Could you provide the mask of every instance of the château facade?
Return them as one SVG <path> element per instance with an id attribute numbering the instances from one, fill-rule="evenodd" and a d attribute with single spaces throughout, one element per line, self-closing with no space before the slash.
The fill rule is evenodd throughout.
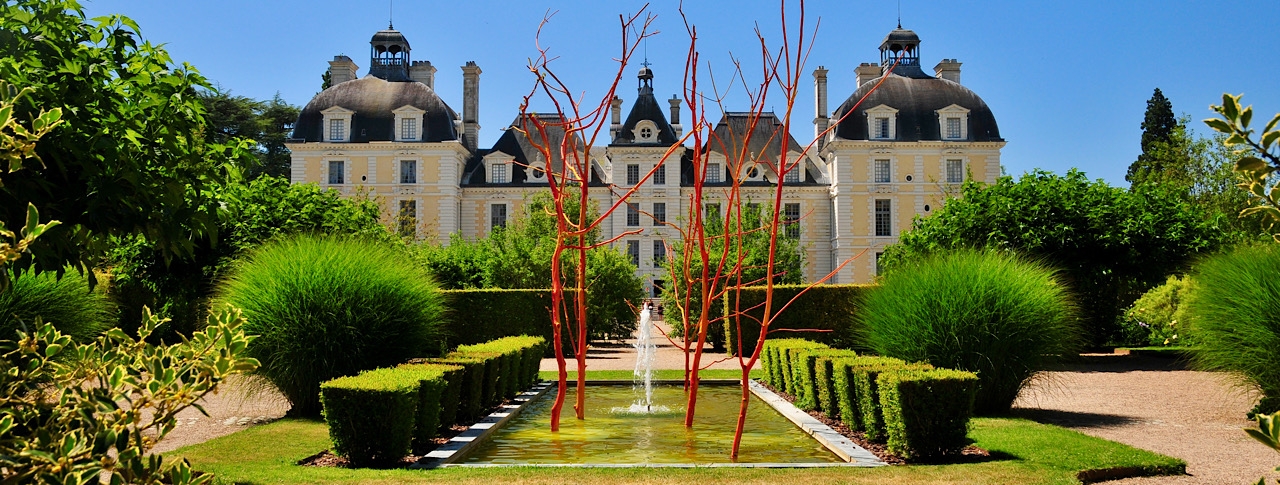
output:
<path id="1" fill-rule="evenodd" d="M 800 222 L 786 227 L 805 253 L 804 280 L 815 281 L 856 255 L 830 282 L 865 283 L 874 280 L 878 256 L 915 217 L 936 211 L 968 178 L 993 183 L 1000 174 L 1000 152 L 1005 144 L 990 109 L 975 93 L 960 84 L 960 62 L 944 58 L 929 76 L 921 67 L 918 35 L 900 27 L 884 37 L 879 63 L 865 63 L 856 68 L 858 88 L 833 112 L 828 112 L 827 69 L 814 70 L 815 94 L 814 137 L 827 133 L 784 181 L 783 217 Z M 481 238 L 514 217 L 533 193 L 547 190 L 545 174 L 530 168 L 542 165 L 538 151 L 516 130 L 505 130 L 492 147 L 478 147 L 480 66 L 471 61 L 462 67 L 464 82 L 461 116 L 434 92 L 435 67 L 428 61 L 413 61 L 405 35 L 389 27 L 372 36 L 369 73 L 357 78 L 358 67 L 350 57 L 336 56 L 330 63 L 331 86 L 315 96 L 302 110 L 287 146 L 292 152 L 290 180 L 373 197 L 381 202 L 385 221 L 404 234 L 445 244 L 453 232 L 469 239 Z M 601 228 L 603 238 L 641 230 L 614 243 L 637 264 L 648 290 L 662 287 L 667 277 L 659 267 L 667 242 L 679 235 L 660 224 L 686 215 L 693 177 L 687 147 L 677 146 L 664 163 L 663 156 L 682 136 L 679 99 L 656 100 L 653 73 L 647 66 L 638 71 L 636 98 L 623 118 L 624 99 L 612 100 L 609 144 L 591 150 L 591 192 L 600 207 L 611 207 L 619 193 L 609 187 L 631 187 L 657 165 L 657 171 Z M 778 159 L 783 143 L 772 135 L 782 124 L 767 112 L 748 148 L 756 159 Z M 768 170 L 750 170 L 742 175 L 742 198 L 764 204 L 771 202 L 778 175 Z M 743 139 L 749 114 L 729 112 L 713 128 L 722 139 Z M 728 186 L 727 160 L 719 147 L 708 154 L 707 187 Z M 787 133 L 788 160 L 799 159 L 803 145 Z M 708 210 L 724 210 L 709 194 Z M 519 114 L 509 126 L 523 126 Z"/>

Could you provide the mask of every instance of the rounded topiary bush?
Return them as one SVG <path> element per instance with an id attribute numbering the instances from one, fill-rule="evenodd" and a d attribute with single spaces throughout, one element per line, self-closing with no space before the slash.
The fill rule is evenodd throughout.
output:
<path id="1" fill-rule="evenodd" d="M 228 277 L 219 283 L 216 299 L 242 309 L 246 319 L 245 332 L 256 336 L 247 351 L 262 364 L 257 371 L 291 401 L 295 414 L 315 416 L 320 412 L 319 390 L 321 382 L 370 369 L 395 365 L 416 357 L 432 357 L 440 352 L 444 302 L 431 276 L 393 247 L 363 240 L 316 236 L 298 236 L 270 242 L 256 249 L 234 265 Z"/>
<path id="2" fill-rule="evenodd" d="M 17 331 L 24 328 L 29 332 L 33 330 L 36 318 L 50 323 L 61 332 L 70 336 L 78 342 L 88 342 L 113 325 L 115 321 L 115 307 L 101 291 L 90 290 L 86 276 L 69 270 L 59 279 L 52 271 L 35 274 L 26 273 L 12 279 L 12 285 L 8 291 L 0 292 L 0 339 L 15 339 Z"/>
<path id="3" fill-rule="evenodd" d="M 1199 369 L 1234 373 L 1262 391 L 1264 399 L 1254 411 L 1268 414 L 1280 410 L 1280 247 L 1269 244 L 1242 248 L 1205 259 L 1197 265 L 1192 275 L 1195 282 L 1185 303 L 1187 316 L 1197 344 L 1192 347 L 1192 361 Z"/>
<path id="4" fill-rule="evenodd" d="M 977 372 L 979 385 L 975 406 L 975 413 L 989 414 L 1008 410 L 1023 386 L 1045 365 L 1046 358 L 1075 350 L 1079 338 L 1074 307 L 1068 291 L 1058 279 L 1053 269 L 1006 252 L 960 250 L 936 254 L 913 264 L 903 264 L 884 277 L 880 287 L 867 293 L 859 315 L 865 345 L 882 355 L 899 358 L 911 362 L 927 362 L 937 367 Z"/>

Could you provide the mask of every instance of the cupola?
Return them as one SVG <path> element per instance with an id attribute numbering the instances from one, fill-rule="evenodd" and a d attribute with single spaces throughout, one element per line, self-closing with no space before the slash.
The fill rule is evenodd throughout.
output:
<path id="1" fill-rule="evenodd" d="M 371 61 L 369 74 L 388 81 L 409 81 L 410 51 L 410 46 L 404 35 L 389 24 L 387 29 L 376 32 L 371 39 Z"/>

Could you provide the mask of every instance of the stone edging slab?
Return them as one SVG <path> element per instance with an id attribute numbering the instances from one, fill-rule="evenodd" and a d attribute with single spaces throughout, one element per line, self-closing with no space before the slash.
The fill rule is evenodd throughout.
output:
<path id="1" fill-rule="evenodd" d="M 773 392 L 764 387 L 753 379 L 750 383 L 750 389 L 752 393 L 776 410 L 830 450 L 852 465 L 871 467 L 888 465 L 871 453 L 787 401 Z"/>
<path id="2" fill-rule="evenodd" d="M 533 386 L 530 390 L 520 393 L 513 399 L 511 404 L 502 405 L 498 410 L 490 414 L 444 444 L 438 447 L 409 467 L 411 468 L 434 468 L 454 463 L 466 455 L 471 449 L 487 440 L 491 434 L 495 432 L 521 412 L 525 406 L 554 387 L 551 382 L 541 381 Z"/>

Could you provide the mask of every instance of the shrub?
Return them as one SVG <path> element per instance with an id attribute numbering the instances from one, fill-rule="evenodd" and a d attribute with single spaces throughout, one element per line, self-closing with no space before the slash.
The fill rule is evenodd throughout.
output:
<path id="1" fill-rule="evenodd" d="M 501 399 L 500 384 L 503 372 L 502 365 L 504 359 L 502 354 L 494 352 L 478 352 L 456 351 L 449 354 L 447 358 L 451 359 L 462 358 L 471 358 L 480 360 L 483 365 L 483 377 L 480 383 L 480 394 L 479 403 L 480 409 L 477 417 L 483 414 L 484 410 L 498 403 Z"/>
<path id="2" fill-rule="evenodd" d="M 235 265 L 230 276 L 218 287 L 218 299 L 242 308 L 247 319 L 246 332 L 257 335 L 248 352 L 262 363 L 258 373 L 278 388 L 293 405 L 293 412 L 309 416 L 319 412 L 319 383 L 336 377 L 353 375 L 363 370 L 396 365 L 415 357 L 428 356 L 441 346 L 438 336 L 444 304 L 429 275 L 415 265 L 404 263 L 404 255 L 391 247 L 355 239 L 311 236 L 298 236 L 263 245 Z"/>
<path id="3" fill-rule="evenodd" d="M 13 339 L 19 329 L 26 328 L 29 334 L 34 329 L 37 318 L 50 323 L 62 333 L 71 337 L 77 342 L 89 342 L 114 324 L 114 307 L 101 291 L 90 290 L 86 277 L 69 270 L 59 279 L 52 271 L 36 274 L 26 273 L 14 278 L 8 291 L 0 292 L 0 339 Z"/>
<path id="4" fill-rule="evenodd" d="M 970 443 L 967 437 L 968 424 L 971 416 L 978 382 L 977 376 L 970 372 L 940 369 L 928 370 L 909 370 L 881 373 L 877 379 L 889 451 L 908 460 L 918 460 L 958 454 Z"/>
<path id="5" fill-rule="evenodd" d="M 413 448 L 418 451 L 432 444 L 431 440 L 437 436 L 442 422 L 443 408 L 445 404 L 450 384 L 447 379 L 446 373 L 461 370 L 456 366 L 433 364 L 409 364 L 396 367 L 395 371 L 417 378 L 420 383 L 414 428 L 413 443 Z"/>
<path id="6" fill-rule="evenodd" d="M 1191 279 L 1171 275 L 1165 283 L 1150 290 L 1136 301 L 1121 317 L 1120 324 L 1124 344 L 1142 346 L 1193 345 L 1194 339 L 1188 335 L 1186 322 L 1184 301 L 1191 285 Z"/>
<path id="7" fill-rule="evenodd" d="M 793 388 L 793 380 L 794 372 L 792 368 L 793 359 L 797 358 L 794 351 L 807 349 L 828 348 L 824 344 L 802 339 L 779 339 L 766 341 L 766 349 L 763 353 L 772 348 L 772 357 L 769 359 L 770 363 L 766 365 L 767 375 L 773 376 L 771 385 L 777 389 L 794 396 L 796 392 Z"/>
<path id="8" fill-rule="evenodd" d="M 867 344 L 879 354 L 913 362 L 924 361 L 939 367 L 975 372 L 980 379 L 975 412 L 986 414 L 1007 410 L 1022 388 L 1051 357 L 1073 351 L 1077 346 L 1078 338 L 1074 309 L 1065 286 L 1058 281 L 1055 271 L 1009 253 L 992 251 L 959 250 L 933 255 L 888 274 L 883 278 L 881 287 L 867 294 L 860 314 Z"/>
<path id="9" fill-rule="evenodd" d="M 399 372 L 395 369 L 378 369 L 355 376 L 338 378 L 322 384 L 320 393 L 323 404 L 323 416 L 328 426 L 335 453 L 347 458 L 353 466 L 362 467 L 394 463 L 409 453 L 414 433 L 421 380 L 413 373 Z"/>
<path id="10" fill-rule="evenodd" d="M 447 321 L 447 332 L 448 347 L 479 344 L 505 337 L 525 335 L 540 336 L 546 343 L 543 356 L 552 356 L 552 349 L 550 344 L 553 340 L 549 310 L 551 303 L 551 291 L 544 289 L 471 289 L 467 290 L 442 290 L 450 310 Z M 570 332 L 564 331 L 561 338 L 565 349 L 570 349 Z M 572 305 L 572 294 L 566 293 L 567 305 Z"/>
<path id="11" fill-rule="evenodd" d="M 484 395 L 485 371 L 490 359 L 481 357 L 462 355 L 451 355 L 445 358 L 424 360 L 428 363 L 451 365 L 461 367 L 462 371 L 459 377 L 459 392 L 454 419 L 447 424 L 468 424 L 477 421 L 481 416 L 485 408 Z M 447 416 L 447 408 L 441 412 Z"/>
<path id="12" fill-rule="evenodd" d="M 817 408 L 833 419 L 840 419 L 839 408 L 836 393 L 844 390 L 836 383 L 836 363 L 841 360 L 856 357 L 855 353 L 847 350 L 848 354 L 841 354 L 821 356 L 815 361 L 815 377 L 817 392 Z"/>
<path id="13" fill-rule="evenodd" d="M 838 348 L 857 348 L 856 314 L 859 310 L 861 295 L 875 287 L 870 285 L 819 285 L 810 289 L 777 316 L 770 327 L 771 331 L 782 329 L 815 330 L 803 334 L 806 339 L 826 344 Z M 749 356 L 754 352 L 756 342 L 759 337 L 759 320 L 763 315 L 763 306 L 753 310 L 746 312 L 751 318 L 725 319 L 716 334 L 722 335 L 729 353 L 735 356 L 737 351 L 737 326 L 741 324 L 743 333 L 742 354 Z M 721 307 L 712 306 L 718 313 L 713 317 L 719 317 L 735 308 L 735 298 L 740 301 L 740 308 L 750 308 L 763 304 L 766 291 L 765 287 L 747 287 L 736 298 L 733 292 L 727 294 Z M 775 310 L 805 289 L 808 285 L 779 285 L 774 287 Z M 709 333 L 708 340 L 713 338 Z"/>
<path id="14" fill-rule="evenodd" d="M 1206 259 L 1195 268 L 1192 278 L 1196 283 L 1187 301 L 1187 313 L 1199 344 L 1193 348 L 1192 360 L 1197 367 L 1204 370 L 1229 372 L 1242 377 L 1245 382 L 1260 389 L 1265 398 L 1252 413 L 1270 414 L 1280 409 L 1280 335 L 1280 252 L 1273 244 L 1242 248 Z"/>
<path id="15" fill-rule="evenodd" d="M 824 348 L 816 348 L 814 349 L 802 349 L 796 352 L 796 358 L 792 366 L 795 373 L 794 379 L 797 384 L 797 389 L 795 405 L 805 411 L 817 409 L 819 400 L 818 393 L 817 364 L 819 358 L 838 356 L 853 357 L 857 355 L 852 351 L 847 350 Z"/>
<path id="16" fill-rule="evenodd" d="M 856 401 L 859 422 L 868 440 L 876 441 L 885 438 L 884 419 L 879 396 L 878 377 L 881 373 L 903 370 L 925 370 L 933 368 L 927 364 L 909 364 L 894 360 L 871 359 L 850 362 L 849 375 L 852 386 L 850 391 Z"/>

